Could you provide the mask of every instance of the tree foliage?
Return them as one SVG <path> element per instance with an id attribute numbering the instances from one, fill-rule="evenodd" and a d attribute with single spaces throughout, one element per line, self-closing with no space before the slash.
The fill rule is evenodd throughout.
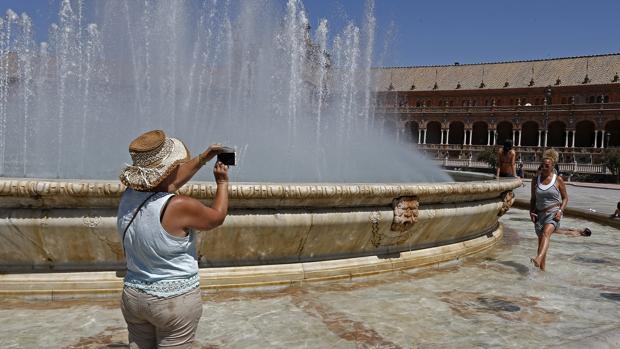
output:
<path id="1" fill-rule="evenodd" d="M 479 161 L 483 161 L 488 163 L 490 167 L 492 167 L 494 170 L 497 166 L 497 153 L 495 149 L 493 148 L 488 148 L 478 154 L 477 159 Z"/>
<path id="2" fill-rule="evenodd" d="M 612 172 L 612 174 L 616 175 L 616 182 L 620 182 L 620 148 L 614 148 L 606 150 L 603 156 L 603 162 L 608 169 Z"/>

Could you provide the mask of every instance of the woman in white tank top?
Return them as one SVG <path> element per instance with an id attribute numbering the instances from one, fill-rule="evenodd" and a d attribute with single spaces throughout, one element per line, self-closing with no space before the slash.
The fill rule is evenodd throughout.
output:
<path id="1" fill-rule="evenodd" d="M 532 263 L 541 270 L 545 270 L 546 262 L 546 255 L 549 247 L 551 234 L 559 228 L 563 212 L 568 202 L 568 197 L 563 179 L 555 174 L 553 170 L 555 162 L 557 162 L 557 153 L 553 150 L 549 150 L 544 153 L 540 171 L 538 176 L 532 179 L 530 207 L 530 217 L 535 226 L 535 230 L 538 237 L 538 245 L 537 256 L 531 259 Z"/>

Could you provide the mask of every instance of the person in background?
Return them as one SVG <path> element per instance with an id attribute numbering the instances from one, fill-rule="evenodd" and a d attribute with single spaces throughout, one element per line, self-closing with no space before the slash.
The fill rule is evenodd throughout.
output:
<path id="1" fill-rule="evenodd" d="M 524 176 L 524 166 L 522 161 L 519 161 L 517 168 L 516 175 L 521 178 L 525 177 Z"/>
<path id="2" fill-rule="evenodd" d="M 216 163 L 213 171 L 216 183 L 216 194 L 210 207 L 193 198 L 175 194 L 202 167 L 215 156 L 224 151 L 220 145 L 213 145 L 195 158 L 191 158 L 186 146 L 178 139 L 167 137 L 163 131 L 155 130 L 144 133 L 130 143 L 129 150 L 133 163 L 122 171 L 119 180 L 128 187 L 121 197 L 117 218 L 117 227 L 126 257 L 127 269 L 121 301 L 121 311 L 128 326 L 129 348 L 191 348 L 202 312 L 202 303 L 196 253 L 196 240 L 194 229 L 209 230 L 223 224 L 228 211 L 228 167 L 220 162 Z"/>
<path id="3" fill-rule="evenodd" d="M 554 173 L 553 166 L 557 162 L 558 156 L 557 152 L 551 148 L 544 152 L 539 175 L 532 179 L 531 186 L 530 213 L 530 217 L 535 226 L 535 231 L 538 237 L 538 248 L 536 257 L 530 259 L 534 265 L 544 271 L 546 264 L 546 257 L 550 242 L 550 237 L 559 227 L 563 212 L 568 203 L 568 197 L 564 182 L 561 177 Z"/>
<path id="4" fill-rule="evenodd" d="M 617 207 L 615 211 L 611 216 L 611 218 L 620 218 L 620 200 L 617 204 Z"/>
<path id="5" fill-rule="evenodd" d="M 565 228 L 557 228 L 555 232 L 555 234 L 557 234 L 569 236 L 577 236 L 575 237 L 581 236 L 588 237 L 592 235 L 592 231 L 588 228 L 581 229 Z"/>
<path id="6" fill-rule="evenodd" d="M 498 165 L 496 173 L 496 177 L 517 177 L 515 162 L 516 158 L 516 152 L 512 148 L 512 141 L 508 139 L 504 143 L 503 147 L 498 151 Z"/>

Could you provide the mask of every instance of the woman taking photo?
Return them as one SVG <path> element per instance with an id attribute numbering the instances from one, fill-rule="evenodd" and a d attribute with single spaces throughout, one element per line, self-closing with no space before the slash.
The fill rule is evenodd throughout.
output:
<path id="1" fill-rule="evenodd" d="M 191 158 L 186 146 L 178 139 L 166 137 L 163 131 L 155 130 L 143 134 L 130 143 L 129 150 L 133 163 L 122 171 L 120 179 L 127 187 L 121 199 L 118 212 L 117 225 L 127 262 L 127 273 L 125 277 L 121 303 L 121 309 L 128 327 L 130 348 L 191 348 L 202 310 L 194 229 L 205 230 L 215 228 L 223 223 L 228 210 L 228 181 L 227 166 L 217 161 L 213 171 L 217 186 L 215 197 L 211 207 L 207 207 L 197 200 L 190 197 L 173 194 L 182 186 L 207 162 L 223 150 L 218 144 L 212 146 L 195 158 Z"/>
<path id="2" fill-rule="evenodd" d="M 558 158 L 558 154 L 554 149 L 550 149 L 544 152 L 541 167 L 540 174 L 536 177 L 532 179 L 531 189 L 530 210 L 530 217 L 535 226 L 535 231 L 538 237 L 538 246 L 537 257 L 530 259 L 534 265 L 544 271 L 545 269 L 547 252 L 549 247 L 551 234 L 559 228 L 561 219 L 568 202 L 568 198 L 564 181 L 553 170 Z"/>

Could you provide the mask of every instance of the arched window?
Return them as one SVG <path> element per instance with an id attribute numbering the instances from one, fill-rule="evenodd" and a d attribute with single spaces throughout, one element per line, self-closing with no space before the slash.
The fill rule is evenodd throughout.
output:
<path id="1" fill-rule="evenodd" d="M 551 147 L 564 147 L 565 145 L 566 129 L 566 125 L 561 121 L 554 121 L 549 124 L 548 129 L 548 141 L 547 145 Z"/>
<path id="2" fill-rule="evenodd" d="M 430 122 L 429 122 L 426 128 L 427 135 L 426 136 L 426 143 L 429 144 L 440 144 L 442 128 L 440 123 L 436 121 L 432 121 Z"/>
<path id="3" fill-rule="evenodd" d="M 449 128 L 449 138 L 447 144 L 463 144 L 464 140 L 464 125 L 462 122 L 458 121 L 454 121 L 450 123 Z"/>
<path id="4" fill-rule="evenodd" d="M 472 136 L 471 140 L 473 145 L 487 145 L 489 141 L 488 130 L 488 126 L 486 122 L 482 121 L 478 121 L 473 124 L 472 129 Z"/>
<path id="5" fill-rule="evenodd" d="M 575 147 L 590 147 L 594 146 L 594 137 L 595 125 L 593 121 L 589 120 L 582 120 L 576 124 L 575 143 Z"/>
<path id="6" fill-rule="evenodd" d="M 539 142 L 538 124 L 533 121 L 527 121 L 522 124 L 521 129 L 521 146 L 538 146 Z"/>

